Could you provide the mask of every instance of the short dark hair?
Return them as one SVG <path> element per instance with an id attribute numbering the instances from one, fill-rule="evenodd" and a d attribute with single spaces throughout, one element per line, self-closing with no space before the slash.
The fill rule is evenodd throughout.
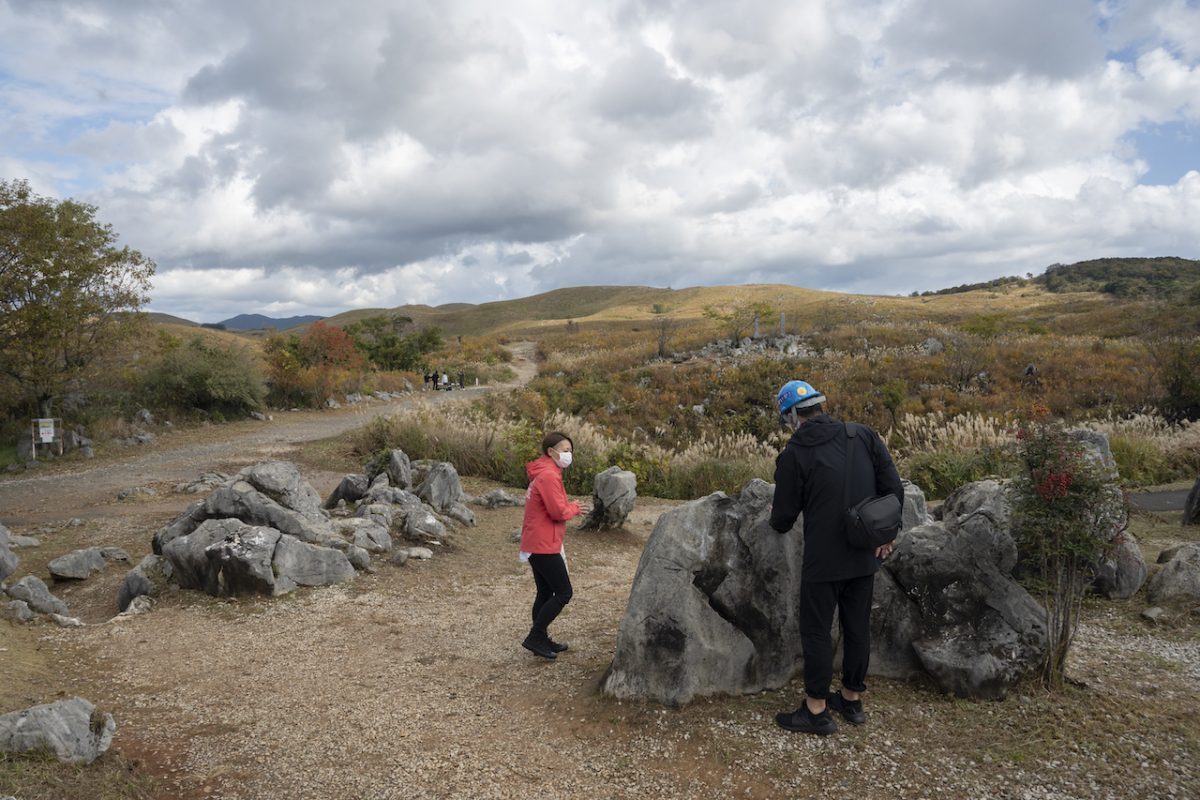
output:
<path id="1" fill-rule="evenodd" d="M 810 419 L 823 413 L 823 404 L 819 403 L 811 406 L 796 409 L 796 413 L 801 417 L 806 419 Z"/>
<path id="2" fill-rule="evenodd" d="M 549 450 L 556 446 L 564 440 L 570 442 L 573 450 L 573 441 L 570 437 L 563 433 L 555 431 L 546 434 L 541 443 L 541 450 L 543 454 L 548 454 Z"/>

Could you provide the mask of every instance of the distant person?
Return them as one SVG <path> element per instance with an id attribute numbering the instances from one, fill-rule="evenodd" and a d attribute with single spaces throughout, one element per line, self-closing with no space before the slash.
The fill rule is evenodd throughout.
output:
<path id="1" fill-rule="evenodd" d="M 568 644 L 556 642 L 550 638 L 548 628 L 574 596 L 565 558 L 564 538 L 566 521 L 589 511 L 588 507 L 569 500 L 563 484 L 562 471 L 571 465 L 573 456 L 573 442 L 565 433 L 551 432 L 544 437 L 541 446 L 542 455 L 526 465 L 529 483 L 521 532 L 520 559 L 529 563 L 533 574 L 536 590 L 532 611 L 532 627 L 521 645 L 538 656 L 554 660 L 558 653 L 568 650 Z"/>
<path id="2" fill-rule="evenodd" d="M 443 390 L 450 390 L 450 379 L 448 373 L 443 373 L 441 376 L 441 382 Z"/>
<path id="3" fill-rule="evenodd" d="M 460 388 L 465 388 L 465 371 L 460 370 L 458 374 L 458 384 Z"/>
<path id="4" fill-rule="evenodd" d="M 891 542 L 873 550 L 854 547 L 846 540 L 844 522 L 847 508 L 868 497 L 892 493 L 903 504 L 903 485 L 891 457 L 877 432 L 857 423 L 852 437 L 846 425 L 824 414 L 824 395 L 804 381 L 787 381 L 777 394 L 776 402 L 783 424 L 794 433 L 776 461 L 775 491 L 769 525 L 776 531 L 786 535 L 803 512 L 803 553 L 799 608 L 806 699 L 796 711 L 776 714 L 776 723 L 787 730 L 825 735 L 837 730 L 829 708 L 856 726 L 866 722 L 862 701 L 870 653 L 870 619 L 874 574 L 893 548 Z M 829 694 L 833 675 L 832 620 L 836 607 L 843 637 L 842 685 L 839 692 Z M 854 453 L 851 475 L 849 456 Z"/>

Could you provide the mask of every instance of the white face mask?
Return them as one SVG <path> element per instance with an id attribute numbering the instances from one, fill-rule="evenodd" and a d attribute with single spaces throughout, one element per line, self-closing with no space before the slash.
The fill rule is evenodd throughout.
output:
<path id="1" fill-rule="evenodd" d="M 560 467 L 565 469 L 571 465 L 573 454 L 570 452 L 557 452 L 557 462 Z"/>

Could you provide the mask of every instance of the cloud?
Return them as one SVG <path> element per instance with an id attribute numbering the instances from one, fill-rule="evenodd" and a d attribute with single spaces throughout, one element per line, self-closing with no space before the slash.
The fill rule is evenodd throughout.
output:
<path id="1" fill-rule="evenodd" d="M 806 0 L 796 3 L 639 0 L 610 4 L 522 0 L 500 7 L 478 0 L 292 4 L 286 14 L 263 2 L 7 2 L 0 12 L 0 166 L 6 177 L 30 176 L 39 191 L 89 199 L 128 243 L 159 261 L 153 305 L 211 320 L 242 312 L 330 313 L 347 307 L 493 300 L 571 284 L 628 283 L 680 286 L 768 280 L 855 291 L 902 292 L 1039 269 L 1051 263 L 1101 255 L 1198 255 L 1196 171 L 1169 186 L 1145 186 L 1155 139 L 1138 133 L 1167 124 L 1186 133 L 1200 123 L 1200 10 L 1189 2 L 914 0 Z"/>

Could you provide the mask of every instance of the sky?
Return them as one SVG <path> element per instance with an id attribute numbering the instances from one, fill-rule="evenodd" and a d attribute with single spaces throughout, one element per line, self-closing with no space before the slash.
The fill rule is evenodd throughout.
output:
<path id="1" fill-rule="evenodd" d="M 331 315 L 351 308 L 494 301 L 575 285 L 671 286 L 780 283 L 855 293 L 908 294 L 1104 256 L 1200 256 L 1200 0 L 803 0 L 781 1 L 357 0 L 351 3 L 241 0 L 0 0 L 0 180 L 27 179 L 41 195 L 88 201 L 121 239 L 157 262 L 150 309 L 209 323 L 241 313 Z"/>

